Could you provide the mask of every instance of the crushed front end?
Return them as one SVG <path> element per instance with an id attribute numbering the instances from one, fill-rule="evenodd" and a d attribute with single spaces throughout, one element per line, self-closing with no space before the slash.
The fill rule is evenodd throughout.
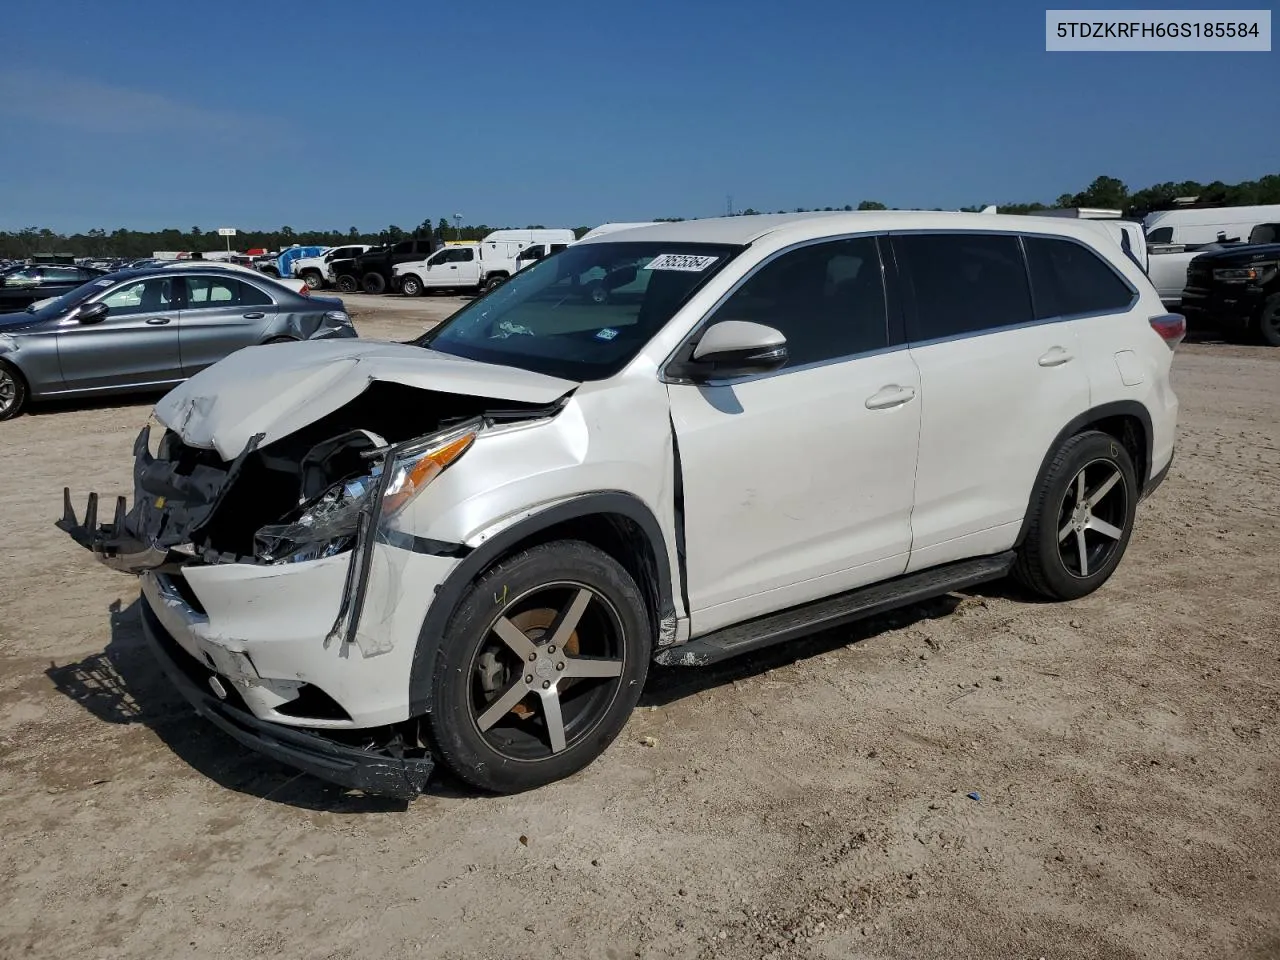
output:
<path id="1" fill-rule="evenodd" d="M 404 515 L 414 497 L 466 451 L 486 425 L 493 400 L 431 392 L 375 382 L 356 400 L 270 443 L 257 432 L 229 462 L 212 447 L 192 446 L 177 431 L 155 424 L 143 429 L 134 446 L 134 500 L 117 499 L 109 523 L 99 523 L 97 495 L 90 494 L 85 517 L 77 517 L 67 490 L 59 527 L 114 569 L 140 575 L 143 630 L 165 673 L 198 711 L 241 743 L 327 780 L 371 792 L 406 797 L 422 792 L 434 766 L 417 719 L 411 716 L 408 683 L 416 642 L 435 590 L 456 566 L 466 547 L 417 537 Z M 527 418 L 548 414 L 531 403 L 503 415 Z"/>

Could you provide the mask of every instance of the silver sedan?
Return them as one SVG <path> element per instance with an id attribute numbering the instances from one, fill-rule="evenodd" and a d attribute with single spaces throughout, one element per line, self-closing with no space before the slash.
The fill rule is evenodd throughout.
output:
<path id="1" fill-rule="evenodd" d="M 357 336 L 340 299 L 304 296 L 253 272 L 211 266 L 177 269 L 154 268 L 124 271 L 107 275 L 20 313 L 0 314 L 0 421 L 18 415 L 30 400 L 166 390 L 242 347 L 273 342 Z"/>

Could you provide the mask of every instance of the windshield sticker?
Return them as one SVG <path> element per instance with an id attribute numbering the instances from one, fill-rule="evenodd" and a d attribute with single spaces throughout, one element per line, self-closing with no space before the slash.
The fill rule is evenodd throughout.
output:
<path id="1" fill-rule="evenodd" d="M 716 256 L 664 254 L 657 257 L 644 268 L 650 270 L 662 270 L 692 272 L 701 272 L 720 258 Z"/>
<path id="2" fill-rule="evenodd" d="M 614 339 L 618 334 L 618 330 L 611 328 L 603 328 L 595 335 L 596 339 L 607 341 Z"/>

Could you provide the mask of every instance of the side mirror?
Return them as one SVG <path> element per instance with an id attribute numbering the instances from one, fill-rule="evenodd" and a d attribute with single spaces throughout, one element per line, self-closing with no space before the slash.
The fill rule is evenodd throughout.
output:
<path id="1" fill-rule="evenodd" d="M 773 371 L 783 366 L 788 358 L 785 336 L 776 329 L 762 324 L 745 321 L 722 321 L 711 326 L 701 337 L 688 360 L 675 365 L 678 369 L 668 371 L 675 375 L 695 382 L 743 376 Z"/>
<path id="2" fill-rule="evenodd" d="M 99 301 L 94 303 L 88 304 L 81 308 L 76 317 L 77 321 L 82 324 L 91 324 L 103 321 L 106 317 L 109 311 L 108 305 L 104 302 Z"/>

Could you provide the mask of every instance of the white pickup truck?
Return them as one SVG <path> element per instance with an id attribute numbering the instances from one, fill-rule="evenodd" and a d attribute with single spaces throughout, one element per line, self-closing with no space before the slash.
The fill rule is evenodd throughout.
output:
<path id="1" fill-rule="evenodd" d="M 423 261 L 406 262 L 394 265 L 392 285 L 407 296 L 420 296 L 428 291 L 477 291 L 500 283 L 516 271 L 513 254 L 504 247 L 488 252 L 479 242 L 448 244 Z"/>

